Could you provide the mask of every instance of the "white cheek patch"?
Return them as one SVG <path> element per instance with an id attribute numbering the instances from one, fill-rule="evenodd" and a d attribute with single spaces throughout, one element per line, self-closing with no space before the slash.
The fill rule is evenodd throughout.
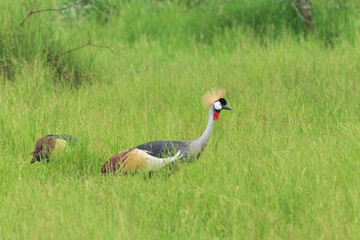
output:
<path id="1" fill-rule="evenodd" d="M 217 110 L 222 110 L 222 107 L 220 102 L 218 101 L 217 100 L 214 104 L 214 108 Z"/>

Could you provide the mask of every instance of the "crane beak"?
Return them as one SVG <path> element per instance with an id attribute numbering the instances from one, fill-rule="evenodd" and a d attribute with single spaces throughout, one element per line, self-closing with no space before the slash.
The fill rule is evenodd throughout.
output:
<path id="1" fill-rule="evenodd" d="M 222 108 L 222 110 L 233 110 L 233 109 L 227 106 L 223 105 Z"/>

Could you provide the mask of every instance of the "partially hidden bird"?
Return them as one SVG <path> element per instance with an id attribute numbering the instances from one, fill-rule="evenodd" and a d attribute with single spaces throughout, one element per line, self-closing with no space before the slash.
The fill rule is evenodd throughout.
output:
<path id="1" fill-rule="evenodd" d="M 161 168 L 170 163 L 177 162 L 192 161 L 198 158 L 206 146 L 211 134 L 213 127 L 213 120 L 218 121 L 221 110 L 232 110 L 232 108 L 228 107 L 225 99 L 223 98 L 226 92 L 227 91 L 221 89 L 219 90 L 213 89 L 213 90 L 205 94 L 203 98 L 204 106 L 209 107 L 208 121 L 207 126 L 203 134 L 198 139 L 191 141 L 158 141 L 148 142 L 137 146 L 129 150 L 123 151 L 111 157 L 105 163 L 101 169 L 101 173 L 105 174 L 118 172 L 119 173 L 126 174 L 130 172 L 137 172 L 143 170 L 151 172 Z"/>
<path id="2" fill-rule="evenodd" d="M 30 154 L 34 157 L 32 157 L 31 163 L 33 163 L 37 161 L 39 162 L 43 160 L 49 161 L 50 157 L 53 156 L 61 151 L 65 151 L 67 149 L 71 149 L 68 147 L 76 145 L 75 144 L 75 140 L 72 136 L 65 134 L 61 134 L 63 135 L 47 135 L 38 139 L 35 145 L 35 150 Z"/>

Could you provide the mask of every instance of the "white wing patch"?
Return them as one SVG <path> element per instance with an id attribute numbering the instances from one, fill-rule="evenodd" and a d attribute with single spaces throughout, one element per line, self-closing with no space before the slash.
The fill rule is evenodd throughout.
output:
<path id="1" fill-rule="evenodd" d="M 180 150 L 172 157 L 164 158 L 158 158 L 151 155 L 147 153 L 149 151 L 143 151 L 145 155 L 146 153 L 146 158 L 148 161 L 148 165 L 147 167 L 149 171 L 151 171 L 159 169 L 163 167 L 167 164 L 176 160 L 182 157 L 183 155 Z"/>
<path id="2" fill-rule="evenodd" d="M 65 149 L 66 145 L 66 141 L 62 139 L 56 139 L 55 141 L 55 145 L 53 151 L 53 153 L 58 153 L 59 151 L 63 151 Z"/>

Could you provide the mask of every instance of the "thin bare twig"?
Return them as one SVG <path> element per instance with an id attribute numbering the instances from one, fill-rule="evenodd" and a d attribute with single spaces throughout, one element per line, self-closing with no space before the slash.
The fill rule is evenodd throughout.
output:
<path id="1" fill-rule="evenodd" d="M 106 46 L 98 45 L 94 44 L 91 43 L 87 45 L 92 46 L 94 46 L 92 47 L 107 49 L 112 53 L 116 55 L 121 57 L 121 58 L 125 59 L 125 57 L 119 54 L 113 50 L 108 46 Z"/>
<path id="2" fill-rule="evenodd" d="M 19 26 L 22 27 L 25 22 L 25 21 L 29 19 L 31 15 L 48 11 L 62 11 L 73 7 L 77 5 L 78 5 L 83 2 L 87 2 L 89 0 L 80 0 L 72 4 L 62 8 L 54 9 L 48 9 L 38 10 L 34 11 L 29 9 L 28 5 L 26 5 L 26 8 L 28 13 L 24 20 L 21 22 Z"/>
<path id="3" fill-rule="evenodd" d="M 88 42 L 84 44 L 75 48 L 71 49 L 57 55 L 56 56 L 55 58 L 57 58 L 72 52 L 78 50 L 87 46 L 91 44 Z"/>
<path id="4" fill-rule="evenodd" d="M 62 56 L 72 52 L 88 46 L 92 46 L 93 47 L 106 49 L 110 51 L 112 53 L 116 55 L 121 57 L 121 58 L 125 59 L 125 57 L 121 55 L 112 49 L 108 46 L 99 45 L 95 44 L 93 44 L 91 40 L 91 36 L 89 32 L 88 33 L 88 42 L 79 46 L 68 50 L 57 55 L 56 54 L 56 58 L 58 58 Z"/>
<path id="5" fill-rule="evenodd" d="M 88 2 L 91 6 L 95 8 L 95 6 L 89 1 L 91 0 L 80 0 L 78 1 L 65 7 L 56 9 L 48 9 L 38 10 L 34 11 L 30 9 L 28 5 L 25 5 L 26 9 L 28 13 L 24 20 L 20 23 L 20 27 L 22 27 L 25 22 L 29 19 L 31 15 L 48 11 L 62 11 L 71 8 L 84 2 Z M 92 46 L 93 47 L 106 49 L 110 51 L 112 53 L 125 59 L 125 57 L 119 54 L 108 46 L 99 45 L 95 44 L 92 43 L 91 38 L 90 32 L 88 32 L 88 42 L 72 49 L 70 49 L 55 56 L 55 58 L 58 58 L 62 56 L 72 52 L 88 46 Z M 0 42 L 1 44 L 1 39 Z"/>

